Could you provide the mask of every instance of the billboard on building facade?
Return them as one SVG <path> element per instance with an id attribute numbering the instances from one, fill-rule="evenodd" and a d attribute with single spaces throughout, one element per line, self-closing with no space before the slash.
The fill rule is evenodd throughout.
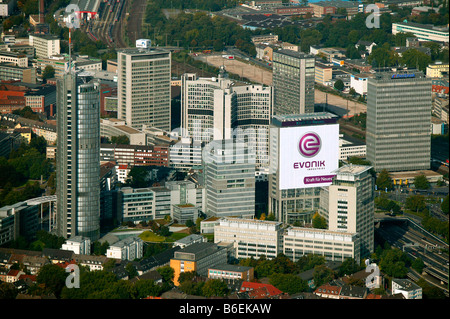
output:
<path id="1" fill-rule="evenodd" d="M 338 168 L 339 154 L 339 124 L 331 124 L 327 125 L 287 127 L 280 129 L 279 144 L 279 183 L 280 189 L 305 188 L 314 187 L 329 186 L 334 176 L 333 171 Z"/>

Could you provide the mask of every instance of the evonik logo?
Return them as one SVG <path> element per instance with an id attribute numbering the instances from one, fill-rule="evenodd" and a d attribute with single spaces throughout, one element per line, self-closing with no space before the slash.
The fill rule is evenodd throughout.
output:
<path id="1" fill-rule="evenodd" d="M 305 157 L 311 158 L 318 154 L 321 148 L 321 141 L 320 136 L 313 132 L 308 132 L 301 137 L 298 146 L 300 154 L 301 154 Z"/>

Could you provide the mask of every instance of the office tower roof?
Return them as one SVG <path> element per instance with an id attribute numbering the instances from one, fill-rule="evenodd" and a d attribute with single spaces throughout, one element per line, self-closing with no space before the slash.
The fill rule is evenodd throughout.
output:
<path id="1" fill-rule="evenodd" d="M 331 113 L 325 112 L 318 112 L 314 113 L 295 114 L 289 115 L 277 115 L 273 116 L 272 120 L 272 124 L 279 127 L 296 126 L 310 125 L 329 124 L 333 124 L 337 122 L 338 116 Z"/>

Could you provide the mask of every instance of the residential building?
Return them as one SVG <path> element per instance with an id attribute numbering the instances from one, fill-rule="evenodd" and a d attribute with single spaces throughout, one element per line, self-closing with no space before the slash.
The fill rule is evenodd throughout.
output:
<path id="1" fill-rule="evenodd" d="M 99 87 L 97 82 L 88 82 L 88 78 L 81 77 L 71 72 L 57 81 L 57 103 L 58 107 L 57 118 L 57 168 L 56 172 L 57 184 L 57 235 L 66 238 L 77 236 L 86 237 L 93 241 L 99 239 L 100 233 L 100 130 Z"/>
<path id="2" fill-rule="evenodd" d="M 61 249 L 65 250 L 69 250 L 74 252 L 76 254 L 86 255 L 90 255 L 91 251 L 91 242 L 89 238 L 84 238 L 81 236 L 74 236 L 65 241 L 66 242 L 62 245 Z"/>
<path id="3" fill-rule="evenodd" d="M 207 276 L 209 268 L 219 265 L 226 264 L 227 256 L 226 248 L 220 247 L 214 243 L 206 242 L 196 243 L 174 252 L 174 257 L 170 260 L 170 267 L 174 269 L 174 277 L 173 282 L 177 287 L 179 284 L 178 280 L 181 273 L 194 271 L 201 276 Z"/>
<path id="4" fill-rule="evenodd" d="M 235 253 L 236 258 L 253 258 L 258 259 L 263 255 L 269 259 L 275 258 L 282 250 L 282 223 L 275 221 L 266 221 L 260 220 L 228 217 L 220 219 L 219 224 L 214 227 L 214 243 L 232 243 Z"/>
<path id="5" fill-rule="evenodd" d="M 308 224 L 312 222 L 312 217 L 319 208 L 321 187 L 330 185 L 334 175 L 333 171 L 338 168 L 339 146 L 339 131 L 336 115 L 329 113 L 320 112 L 308 114 L 273 116 L 270 131 L 270 168 L 268 180 L 268 214 L 273 214 L 278 221 L 285 223 L 299 222 L 303 224 Z M 306 153 L 300 150 L 306 147 L 310 150 Z M 299 144 L 309 144 L 303 146 Z"/>
<path id="6" fill-rule="evenodd" d="M 393 278 L 391 284 L 391 291 L 392 295 L 399 293 L 401 293 L 405 298 L 406 299 L 422 299 L 422 288 L 418 285 L 408 279 L 401 279 Z"/>
<path id="7" fill-rule="evenodd" d="M 203 180 L 201 183 L 205 189 L 206 202 L 205 213 L 219 217 L 230 216 L 253 217 L 255 212 L 255 160 L 254 153 L 239 139 L 231 140 L 216 141 L 210 142 L 204 150 L 203 163 Z"/>
<path id="8" fill-rule="evenodd" d="M 51 56 L 58 55 L 60 54 L 60 41 L 59 37 L 53 35 L 45 34 L 29 34 L 29 45 L 34 47 L 35 51 L 36 57 L 41 58 L 47 58 Z"/>
<path id="9" fill-rule="evenodd" d="M 277 43 L 278 41 L 278 35 L 270 34 L 267 34 L 263 35 L 257 35 L 252 37 L 251 40 L 255 45 L 263 43 Z"/>
<path id="10" fill-rule="evenodd" d="M 425 24 L 421 24 L 412 22 L 399 22 L 395 23 L 392 23 L 392 34 L 395 35 L 398 33 L 411 33 L 415 35 L 420 41 L 431 41 L 445 43 L 449 41 L 449 30 L 448 26 L 444 26 L 444 27 Z"/>
<path id="11" fill-rule="evenodd" d="M 167 131 L 171 131 L 171 52 L 163 49 L 150 47 L 148 48 L 136 48 L 119 50 L 117 59 L 118 61 L 118 88 L 118 119 L 125 120 L 127 126 L 137 129 L 142 129 L 143 125 L 154 127 Z"/>
<path id="12" fill-rule="evenodd" d="M 143 241 L 138 237 L 128 237 L 124 239 L 111 245 L 107 250 L 106 255 L 108 258 L 132 261 L 143 257 Z"/>
<path id="13" fill-rule="evenodd" d="M 315 72 L 315 57 L 299 52 L 290 50 L 279 50 L 274 52 L 273 57 L 273 85 L 274 95 L 273 114 L 277 115 L 310 113 L 314 112 L 314 94 Z"/>
<path id="14" fill-rule="evenodd" d="M 367 126 L 366 133 L 367 157 L 377 173 L 385 169 L 392 172 L 398 171 L 425 170 L 430 168 L 430 142 L 431 108 L 432 104 L 431 93 L 431 79 L 425 77 L 422 72 L 414 70 L 392 72 L 377 72 L 374 77 L 368 79 L 367 110 Z"/>

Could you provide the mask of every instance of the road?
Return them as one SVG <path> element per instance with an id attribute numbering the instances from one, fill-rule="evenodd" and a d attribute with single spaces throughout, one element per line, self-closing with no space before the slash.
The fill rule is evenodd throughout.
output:
<path id="1" fill-rule="evenodd" d="M 417 231 L 407 226 L 388 223 L 382 223 L 376 231 L 391 245 L 406 252 L 412 259 L 421 258 L 425 265 L 424 272 L 429 276 L 423 275 L 422 276 L 425 280 L 431 284 L 443 290 L 448 295 L 448 276 L 449 269 L 448 260 L 448 245 L 444 245 L 431 237 Z M 442 252 L 441 248 L 446 249 L 447 253 Z"/>

